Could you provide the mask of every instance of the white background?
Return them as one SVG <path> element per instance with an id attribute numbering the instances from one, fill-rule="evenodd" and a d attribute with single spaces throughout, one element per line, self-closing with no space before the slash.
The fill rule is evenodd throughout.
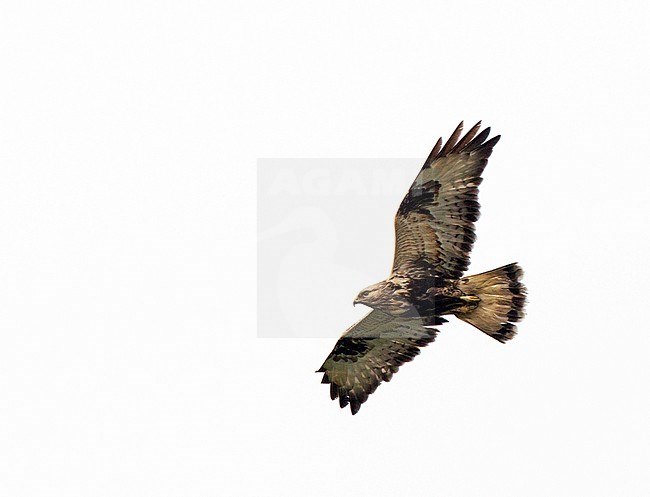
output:
<path id="1" fill-rule="evenodd" d="M 649 99 L 648 2 L 570 2 L 127 2 L 5 2 L 0 20 L 1 79 L 0 106 L 0 494 L 10 496 L 228 496 L 413 495 L 470 496 L 538 495 L 643 496 L 650 494 L 650 333 L 648 329 L 648 165 Z M 320 339 L 261 339 L 256 337 L 256 160 L 260 157 L 425 157 L 438 135 L 447 136 L 460 119 L 483 120 L 503 136 L 487 169 L 480 200 L 484 207 L 470 272 L 517 260 L 525 267 L 530 294 L 529 314 L 515 340 L 504 347 L 457 321 L 444 326 L 437 341 L 372 396 L 355 418 L 333 404 L 314 373 L 353 314 L 349 302 L 320 303 L 319 311 L 341 316 L 341 328 Z M 391 242 L 377 248 L 390 260 Z M 364 273 L 357 288 L 376 279 Z"/>

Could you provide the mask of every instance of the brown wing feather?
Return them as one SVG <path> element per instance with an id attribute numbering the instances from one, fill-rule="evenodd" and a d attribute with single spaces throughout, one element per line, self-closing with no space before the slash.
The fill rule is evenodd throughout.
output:
<path id="1" fill-rule="evenodd" d="M 488 140 L 490 127 L 478 133 L 481 123 L 477 123 L 459 142 L 463 127 L 462 121 L 445 145 L 441 149 L 439 140 L 419 173 L 400 206 L 395 219 L 396 243 L 393 273 L 408 274 L 415 276 L 439 276 L 451 279 L 459 279 L 469 266 L 470 253 L 475 239 L 474 225 L 479 216 L 478 187 L 482 180 L 481 175 L 500 135 Z"/>
<path id="2" fill-rule="evenodd" d="M 379 311 L 373 310 L 360 321 L 348 329 L 340 339 L 318 372 L 324 373 L 322 383 L 330 384 L 330 395 L 333 400 L 338 398 L 341 409 L 350 404 L 352 414 L 356 414 L 361 406 L 383 381 L 389 381 L 403 363 L 410 361 L 419 353 L 419 349 L 432 342 L 435 338 L 437 330 L 425 327 L 421 319 L 417 318 L 406 319 L 393 317 Z"/>

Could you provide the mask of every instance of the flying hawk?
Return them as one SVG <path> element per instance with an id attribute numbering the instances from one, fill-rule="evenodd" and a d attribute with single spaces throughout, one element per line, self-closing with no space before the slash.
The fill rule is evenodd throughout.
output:
<path id="1" fill-rule="evenodd" d="M 470 254 L 475 238 L 474 225 L 479 216 L 478 189 L 489 157 L 500 136 L 489 139 L 490 127 L 480 132 L 480 121 L 461 138 L 463 127 L 462 121 L 444 145 L 439 139 L 399 207 L 395 219 L 396 236 L 394 262 L 390 276 L 385 280 L 370 286 L 360 292 L 354 302 L 369 306 L 373 310 L 345 332 L 319 370 L 323 374 L 322 383 L 329 384 L 332 401 L 338 398 L 341 409 L 350 404 L 352 414 L 356 414 L 360 407 L 383 381 L 389 381 L 403 363 L 410 361 L 419 353 L 419 349 L 434 341 L 438 330 L 432 327 L 447 322 L 442 316 L 452 314 L 502 343 L 511 339 L 516 333 L 515 323 L 523 318 L 527 292 L 521 281 L 523 270 L 515 263 L 473 276 L 462 276 L 469 266 Z"/>

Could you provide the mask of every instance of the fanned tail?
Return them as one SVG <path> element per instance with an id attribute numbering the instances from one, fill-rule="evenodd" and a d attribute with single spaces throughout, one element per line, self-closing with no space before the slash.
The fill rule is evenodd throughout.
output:
<path id="1" fill-rule="evenodd" d="M 486 334 L 503 343 L 514 337 L 517 331 L 516 327 L 513 323 L 520 321 L 524 316 L 524 309 L 526 302 L 526 287 L 520 282 L 524 272 L 516 262 L 502 267 L 483 273 L 459 279 L 459 288 L 467 295 L 479 297 L 480 301 L 477 307 L 465 313 L 456 313 L 457 317 L 474 326 Z"/>

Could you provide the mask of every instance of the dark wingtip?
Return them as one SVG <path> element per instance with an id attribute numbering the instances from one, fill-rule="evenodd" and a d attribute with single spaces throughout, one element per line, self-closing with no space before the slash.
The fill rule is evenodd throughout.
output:
<path id="1" fill-rule="evenodd" d="M 437 156 L 444 156 L 448 154 L 453 150 L 462 134 L 464 123 L 465 122 L 461 121 L 450 137 L 445 144 L 442 149 Z"/>
<path id="2" fill-rule="evenodd" d="M 483 146 L 483 147 L 488 148 L 493 148 L 499 141 L 501 137 L 501 135 L 497 135 L 484 143 Z"/>
<path id="3" fill-rule="evenodd" d="M 440 137 L 437 141 L 434 147 L 425 161 L 425 163 L 423 167 L 428 167 L 436 158 L 442 147 L 442 138 Z"/>
<path id="4" fill-rule="evenodd" d="M 339 393 L 337 385 L 334 383 L 330 383 L 330 396 L 331 400 L 335 400 L 337 397 Z"/>
<path id="5" fill-rule="evenodd" d="M 436 159 L 456 153 L 465 152 L 472 152 L 478 149 L 486 152 L 488 156 L 492 148 L 500 140 L 500 135 L 486 141 L 491 131 L 490 126 L 481 131 L 482 120 L 480 120 L 461 138 L 465 121 L 460 122 L 446 143 L 442 144 L 442 140 L 440 138 L 429 155 L 426 160 L 423 167 L 429 167 Z"/>

